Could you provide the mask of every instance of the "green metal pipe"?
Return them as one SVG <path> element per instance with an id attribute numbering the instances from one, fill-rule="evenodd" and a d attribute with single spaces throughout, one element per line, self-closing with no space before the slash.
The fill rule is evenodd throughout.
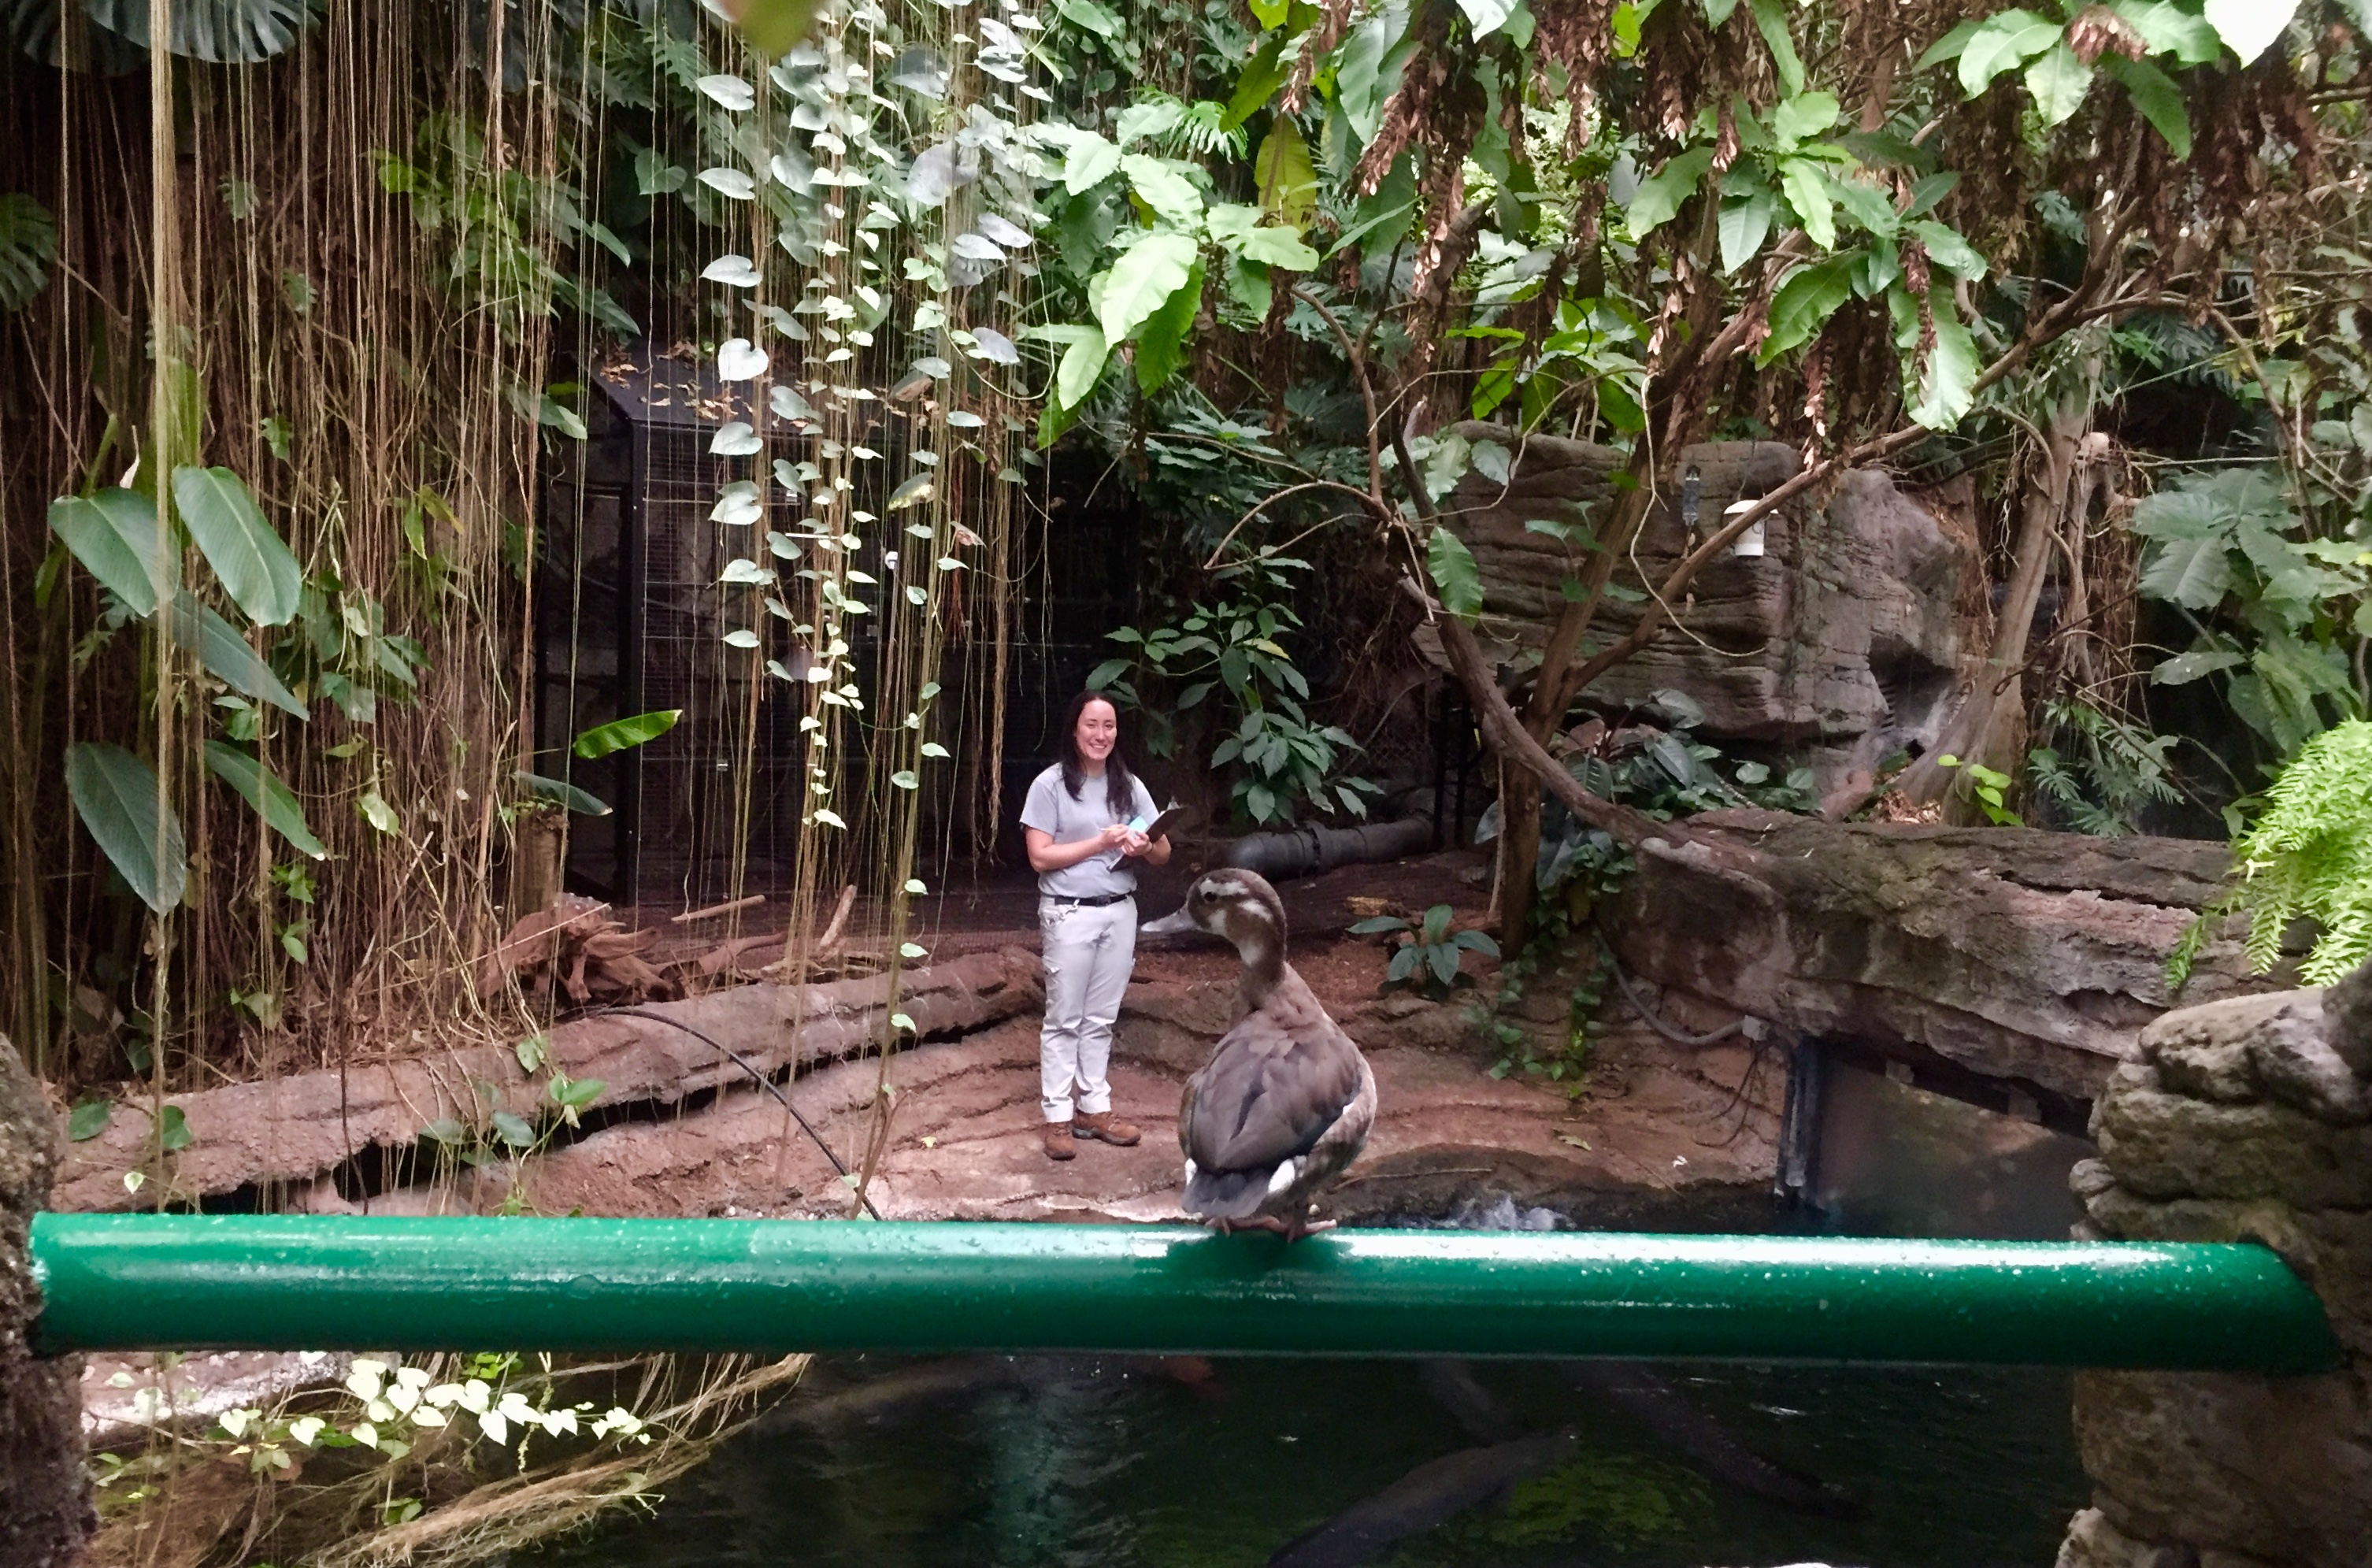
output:
<path id="1" fill-rule="evenodd" d="M 42 1214 L 32 1224 L 31 1254 L 46 1304 L 37 1340 L 43 1351 L 157 1348 L 773 1352 L 822 1350 L 1794 1359 L 2308 1372 L 2338 1365 L 2339 1352 L 2315 1296 L 2271 1251 L 2247 1245 L 1969 1242 L 1635 1234 L 1342 1230 L 1295 1243 L 1181 1227 L 701 1220 Z"/>

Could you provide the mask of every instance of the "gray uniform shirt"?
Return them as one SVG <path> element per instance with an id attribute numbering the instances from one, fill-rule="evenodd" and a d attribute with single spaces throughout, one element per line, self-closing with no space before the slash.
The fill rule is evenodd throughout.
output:
<path id="1" fill-rule="evenodd" d="M 1079 799 L 1073 799 L 1064 785 L 1060 765 L 1048 767 L 1031 782 L 1020 819 L 1024 827 L 1047 832 L 1056 844 L 1074 843 L 1092 838 L 1111 823 L 1125 823 L 1140 815 L 1149 822 L 1158 812 L 1143 780 L 1132 778 L 1134 799 L 1124 809 L 1114 809 L 1106 797 L 1106 779 L 1084 778 Z M 1134 892 L 1136 879 L 1133 865 L 1123 865 L 1121 850 L 1114 848 L 1067 867 L 1039 875 L 1041 894 L 1053 897 L 1090 898 Z"/>

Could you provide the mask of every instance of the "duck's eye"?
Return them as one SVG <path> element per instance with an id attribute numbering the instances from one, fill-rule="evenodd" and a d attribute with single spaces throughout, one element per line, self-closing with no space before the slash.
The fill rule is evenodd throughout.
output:
<path id="1" fill-rule="evenodd" d="M 1215 889 L 1206 887 L 1198 889 L 1198 896 L 1202 901 L 1207 904 L 1218 901 L 1219 895 Z"/>

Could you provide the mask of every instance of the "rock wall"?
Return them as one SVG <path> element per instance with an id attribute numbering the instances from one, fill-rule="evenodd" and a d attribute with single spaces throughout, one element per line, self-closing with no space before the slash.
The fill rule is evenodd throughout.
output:
<path id="1" fill-rule="evenodd" d="M 81 1357 L 38 1359 L 31 1355 L 27 1340 L 41 1307 L 28 1256 L 28 1231 L 32 1214 L 48 1201 L 59 1147 L 52 1117 L 41 1087 L 6 1038 L 0 1038 L 0 1563 L 12 1568 L 68 1568 L 97 1523 L 85 1471 L 79 1394 Z"/>
<path id="2" fill-rule="evenodd" d="M 2079 1232 L 2114 1239 L 2260 1241 L 2276 1249 L 2314 1287 L 2350 1360 L 2344 1371 L 2308 1378 L 2091 1372 L 2077 1378 L 2074 1419 L 2096 1504 L 2074 1520 L 2059 1568 L 2362 1568 L 2372 1562 L 2372 965 L 2333 988 L 2233 998 L 2169 1013 L 2142 1034 L 2142 1061 L 2120 1068 L 2096 1109 L 2093 1126 L 2102 1157 L 2078 1165 L 2073 1180 L 2088 1217 Z"/>
<path id="3" fill-rule="evenodd" d="M 2094 1100 L 2121 1063 L 2140 1060 L 2143 1031 L 2172 1004 L 2164 981 L 2165 958 L 2200 909 L 2222 890 L 2229 854 L 2221 843 L 2141 837 L 2109 839 L 2024 830 L 1867 823 L 1840 824 L 1773 812 L 1734 810 L 1698 815 L 1688 825 L 1758 853 L 1748 874 L 1650 839 L 1608 923 L 1625 965 L 1655 982 L 1804 1034 L 1847 1040 L 1910 1061 L 1927 1051 L 1985 1076 L 2017 1080 L 2078 1100 Z M 2201 1001 L 2270 990 L 2282 981 L 2251 977 L 2236 937 L 2219 933 L 2203 950 L 2187 994 Z"/>
<path id="4" fill-rule="evenodd" d="M 1848 473 L 1823 507 L 1784 505 L 1766 521 L 1763 554 L 1721 559 L 1699 575 L 1682 621 L 1696 638 L 1673 631 L 1592 686 L 1591 695 L 1610 704 L 1638 701 L 1662 687 L 1684 689 L 1706 709 L 1708 738 L 1782 744 L 1805 758 L 1827 782 L 1872 766 L 1909 742 L 1932 743 L 1971 653 L 1958 612 L 1978 564 L 1974 538 L 1951 505 L 1899 489 L 1885 472 Z M 1622 455 L 1596 444 L 1537 436 L 1522 440 L 1506 486 L 1471 471 L 1448 498 L 1446 513 L 1476 556 L 1485 592 L 1479 633 L 1486 652 L 1504 664 L 1542 645 L 1574 565 L 1559 541 L 1525 527 L 1535 518 L 1603 525 Z M 1785 444 L 1731 442 L 1684 447 L 1672 462 L 1618 584 L 1634 595 L 1661 579 L 1694 544 L 1681 512 L 1682 476 L 1694 466 L 1701 480 L 1697 539 L 1717 528 L 1729 504 L 1763 495 L 1798 471 L 1798 454 Z M 1599 610 L 1599 641 L 1624 633 L 1636 620 L 1633 603 L 1608 601 Z M 1471 422 L 1451 427 L 1461 437 L 1517 445 L 1513 431 Z M 1438 664 L 1438 645 L 1424 632 L 1418 645 Z"/>

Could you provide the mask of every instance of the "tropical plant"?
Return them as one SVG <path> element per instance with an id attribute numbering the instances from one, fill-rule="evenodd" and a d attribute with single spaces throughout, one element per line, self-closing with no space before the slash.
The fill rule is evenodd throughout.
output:
<path id="1" fill-rule="evenodd" d="M 1302 625 L 1288 600 L 1296 572 L 1307 571 L 1306 562 L 1264 552 L 1227 574 L 1244 597 L 1211 604 L 1193 603 L 1175 626 L 1118 628 L 1106 635 L 1136 653 L 1105 661 L 1090 673 L 1087 685 L 1145 714 L 1153 754 L 1169 757 L 1180 740 L 1179 719 L 1216 696 L 1223 735 L 1209 753 L 1212 767 L 1235 770 L 1230 796 L 1240 817 L 1258 826 L 1294 821 L 1303 808 L 1363 817 L 1380 786 L 1343 770 L 1358 743 L 1339 726 L 1315 723 L 1305 707 L 1311 688 L 1281 641 Z M 1157 679 L 1175 695 L 1152 703 L 1139 680 Z"/>
<path id="2" fill-rule="evenodd" d="M 48 271 L 55 256 L 56 226 L 53 217 L 33 197 L 18 192 L 0 193 L 0 310 L 18 310 L 36 297 L 48 284 Z"/>
<path id="3" fill-rule="evenodd" d="M 2279 960 L 2288 926 L 2301 917 L 2315 921 L 2320 932 L 2300 966 L 2300 977 L 2308 985 L 2335 982 L 2372 956 L 2372 722 L 2351 719 L 2308 738 L 2267 790 L 2264 812 L 2234 843 L 2233 887 L 2190 925 L 2168 963 L 2168 983 L 2178 990 L 2187 980 L 2199 951 L 2217 925 L 2235 913 L 2248 916 L 2246 949 L 2252 971 L 2265 974 Z"/>
<path id="4" fill-rule="evenodd" d="M 2032 798 L 2042 809 L 2075 830 L 2107 838 L 2139 833 L 2145 812 L 2154 806 L 2171 806 L 2183 798 L 2169 755 L 2180 737 L 2151 734 L 2139 726 L 2084 701 L 2071 698 L 2049 700 L 2042 706 L 2044 723 L 2055 744 L 2033 748 L 2028 755 Z"/>
<path id="5" fill-rule="evenodd" d="M 1446 996 L 1460 979 L 1462 955 L 1470 950 L 1495 959 L 1501 955 L 1496 942 L 1488 933 L 1472 929 L 1453 931 L 1454 911 L 1448 903 L 1431 906 L 1417 923 L 1389 914 L 1363 919 L 1348 928 L 1353 935 L 1392 935 L 1399 936 L 1388 966 L 1386 985 L 1413 984 L 1436 997 Z"/>
<path id="6" fill-rule="evenodd" d="M 2280 468 L 2263 463 L 2189 475 L 2135 505 L 2132 528 L 2147 541 L 2141 581 L 2143 594 L 2173 607 L 2193 629 L 2193 645 L 2152 669 L 2152 682 L 2173 687 L 2215 676 L 2234 713 L 2268 743 L 2276 758 L 2288 755 L 2333 722 L 2363 714 L 2366 699 L 2353 661 L 2372 631 L 2372 547 L 2346 537 L 2320 536 L 2298 512 Z"/>

